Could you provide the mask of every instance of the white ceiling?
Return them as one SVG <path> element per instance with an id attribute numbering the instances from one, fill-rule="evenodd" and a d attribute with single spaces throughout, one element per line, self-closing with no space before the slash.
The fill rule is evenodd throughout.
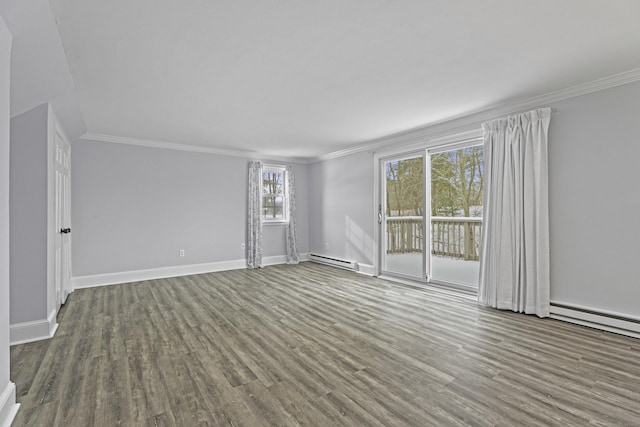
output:
<path id="1" fill-rule="evenodd" d="M 342 149 L 397 132 L 587 82 L 640 67 L 640 0 L 430 0 L 328 0 L 316 1 L 282 0 L 273 1 L 255 0 L 112 0 L 108 1 L 50 0 L 87 131 L 93 133 L 295 157 L 312 157 Z"/>
<path id="2" fill-rule="evenodd" d="M 0 0 L 0 14 L 13 36 L 11 67 L 10 107 L 12 117 L 27 111 L 46 102 L 50 102 L 71 138 L 76 138 L 86 131 L 74 86 L 56 24 L 48 0 Z"/>

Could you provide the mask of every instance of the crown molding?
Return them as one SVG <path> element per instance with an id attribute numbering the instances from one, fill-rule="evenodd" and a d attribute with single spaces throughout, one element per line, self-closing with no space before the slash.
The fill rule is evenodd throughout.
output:
<path id="1" fill-rule="evenodd" d="M 126 137 L 88 132 L 77 139 L 85 141 L 90 141 L 105 142 L 146 147 L 192 152 L 225 156 L 238 157 L 259 160 L 270 160 L 290 163 L 307 164 L 312 161 L 308 158 L 304 158 L 280 156 L 276 156 L 257 152 L 225 149 L 184 144 L 180 144 L 154 140 Z"/>
<path id="2" fill-rule="evenodd" d="M 362 152 L 376 152 L 387 148 L 391 145 L 405 145 L 410 146 L 418 143 L 427 144 L 431 141 L 444 137 L 449 133 L 469 131 L 471 126 L 476 126 L 484 121 L 491 120 L 504 115 L 513 114 L 552 103 L 630 83 L 640 81 L 640 67 L 631 70 L 567 88 L 555 91 L 542 95 L 514 101 L 500 103 L 492 106 L 434 122 L 404 131 L 379 138 L 342 150 L 333 152 L 313 158 L 313 162 L 328 160 Z"/>
<path id="3" fill-rule="evenodd" d="M 236 157 L 259 160 L 271 160 L 292 163 L 307 164 L 346 156 L 362 152 L 379 152 L 392 148 L 410 147 L 414 145 L 430 145 L 452 133 L 461 133 L 474 130 L 484 121 L 491 120 L 504 115 L 513 114 L 560 101 L 634 82 L 640 81 L 640 68 L 631 70 L 582 84 L 536 96 L 514 101 L 504 102 L 442 120 L 436 121 L 414 128 L 375 139 L 341 150 L 314 157 L 296 157 L 276 156 L 265 153 L 207 147 L 153 140 L 110 135 L 88 132 L 81 136 L 79 140 L 106 142 L 140 146 Z"/>

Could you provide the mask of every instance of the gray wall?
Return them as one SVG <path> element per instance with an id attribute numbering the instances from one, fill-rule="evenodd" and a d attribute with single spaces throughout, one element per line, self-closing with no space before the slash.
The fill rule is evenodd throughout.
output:
<path id="1" fill-rule="evenodd" d="M 0 16 L 0 396 L 9 385 L 10 378 L 9 355 L 9 328 L 10 318 L 9 314 L 10 306 L 9 302 L 10 286 L 10 248 L 9 241 L 10 229 L 9 216 L 10 212 L 9 208 L 10 146 L 10 106 L 9 102 L 10 88 L 10 69 L 11 35 Z M 0 415 L 2 415 L 3 409 L 8 411 L 8 406 L 14 404 L 16 400 L 6 403 L 7 407 L 0 406 Z M 0 423 L 5 421 L 0 417 Z"/>
<path id="2" fill-rule="evenodd" d="M 310 245 L 311 253 L 320 254 L 356 261 L 363 264 L 373 265 L 374 247 L 373 237 L 374 225 L 374 214 L 373 210 L 374 198 L 373 181 L 374 183 L 373 153 L 363 152 L 310 165 L 310 217 L 309 221 L 312 226 L 310 232 Z"/>
<path id="3" fill-rule="evenodd" d="M 549 159 L 551 255 L 551 277 L 552 301 L 574 304 L 640 317 L 640 280 L 637 269 L 640 258 L 640 223 L 638 219 L 640 208 L 640 188 L 638 177 L 640 166 L 640 81 L 556 103 L 557 111 L 551 115 L 550 131 Z"/>
<path id="4" fill-rule="evenodd" d="M 640 317 L 640 282 L 637 269 L 640 252 L 640 223 L 637 219 L 640 208 L 640 185 L 637 180 L 640 167 L 640 81 L 555 103 L 550 126 L 550 143 L 549 147 L 551 288 L 552 301 Z M 365 153 L 325 161 L 311 165 L 310 170 L 310 223 L 314 225 L 310 235 L 310 251 L 351 259 L 368 264 L 373 263 L 373 247 L 370 240 L 374 230 L 373 211 L 373 162 L 371 154 Z M 330 248 L 324 249 L 328 241 Z"/>
<path id="5" fill-rule="evenodd" d="M 246 219 L 248 160 L 243 158 L 91 141 L 76 141 L 72 146 L 72 242 L 73 276 L 82 276 L 158 268 L 164 267 L 246 259 L 246 251 L 240 247 L 246 240 Z M 298 212 L 297 221 L 300 253 L 308 252 L 308 234 L 307 165 L 293 165 L 298 192 Z M 285 255 L 284 226 L 264 226 L 264 256 Z M 179 257 L 179 249 L 185 249 L 185 257 Z"/>
<path id="6" fill-rule="evenodd" d="M 48 314 L 53 307 L 48 307 L 48 270 L 49 266 L 48 259 L 48 174 L 49 108 L 46 103 L 11 119 L 10 182 L 10 211 L 11 225 L 10 236 L 11 258 L 10 270 L 11 284 L 11 324 L 46 319 Z"/>

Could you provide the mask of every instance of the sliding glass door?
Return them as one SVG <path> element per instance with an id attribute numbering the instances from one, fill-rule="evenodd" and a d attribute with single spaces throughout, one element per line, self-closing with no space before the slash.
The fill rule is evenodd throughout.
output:
<path id="1" fill-rule="evenodd" d="M 380 269 L 382 274 L 418 281 L 468 288 L 477 288 L 482 227 L 482 197 L 484 178 L 483 148 L 479 140 L 470 140 L 399 156 L 382 159 L 379 164 L 381 180 L 381 190 L 378 209 L 380 228 Z"/>
<path id="2" fill-rule="evenodd" d="M 416 280 L 425 281 L 425 258 L 424 231 L 425 227 L 424 210 L 425 203 L 424 182 L 424 153 L 420 153 L 403 157 L 388 159 L 381 162 L 381 168 L 385 174 L 382 183 L 382 202 L 379 207 L 379 217 L 382 228 L 382 268 L 383 272 Z"/>
<path id="3" fill-rule="evenodd" d="M 483 145 L 467 145 L 462 147 L 444 148 L 429 150 L 430 168 L 430 272 L 429 277 L 432 282 L 461 285 L 467 287 L 477 288 L 478 283 L 482 220 L 482 197 L 484 180 Z"/>

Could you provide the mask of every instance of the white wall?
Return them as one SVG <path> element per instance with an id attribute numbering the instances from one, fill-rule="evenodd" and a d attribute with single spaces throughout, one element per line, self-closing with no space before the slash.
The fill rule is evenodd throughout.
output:
<path id="1" fill-rule="evenodd" d="M 246 221 L 248 160 L 244 158 L 92 141 L 76 141 L 72 146 L 72 242 L 73 276 L 87 276 L 186 265 L 246 259 L 246 252 L 240 246 L 246 242 Z M 308 232 L 307 165 L 294 165 L 297 193 L 298 216 L 297 221 L 300 253 L 308 252 Z M 264 226 L 264 256 L 286 255 L 283 226 Z M 185 257 L 179 257 L 179 249 L 185 249 Z"/>
<path id="2" fill-rule="evenodd" d="M 10 135 L 10 108 L 9 104 L 10 88 L 10 69 L 11 45 L 12 37 L 0 16 L 0 425 L 8 424 L 15 414 L 17 409 L 15 397 L 15 386 L 10 381 L 9 333 L 10 255 L 9 236 L 10 232 L 9 213 Z"/>
<path id="3" fill-rule="evenodd" d="M 640 208 L 640 187 L 638 175 L 640 168 L 640 81 L 554 103 L 550 129 L 549 159 L 551 249 L 551 301 L 640 318 L 640 281 L 637 269 L 640 253 L 640 223 L 637 219 Z M 370 153 L 361 153 L 313 164 L 310 169 L 311 219 L 310 245 L 312 253 L 320 252 L 369 264 L 373 263 L 373 178 L 374 164 Z M 324 249 L 328 241 L 330 248 Z"/>
<path id="4" fill-rule="evenodd" d="M 47 156 L 48 126 L 48 105 L 44 104 L 11 119 L 11 192 L 10 196 L 11 228 L 10 240 L 11 246 L 11 324 L 19 323 L 47 318 L 48 311 L 47 296 L 48 269 L 47 256 L 48 171 Z"/>
<path id="5" fill-rule="evenodd" d="M 311 253 L 324 255 L 357 261 L 361 264 L 372 265 L 374 248 L 373 235 L 374 226 L 373 153 L 364 152 L 316 163 L 310 165 L 310 217 L 309 221 L 312 226 L 310 230 L 310 247 Z"/>

